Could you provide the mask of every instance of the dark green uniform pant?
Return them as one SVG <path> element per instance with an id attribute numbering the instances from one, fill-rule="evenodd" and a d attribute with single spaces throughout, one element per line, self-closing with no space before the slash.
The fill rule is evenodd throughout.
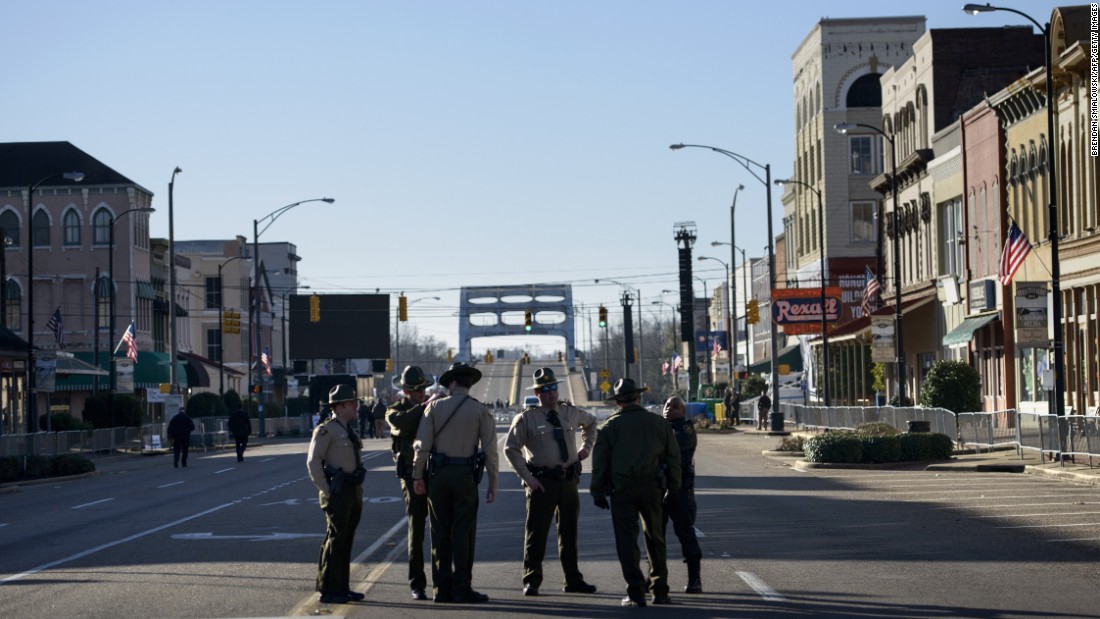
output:
<path id="1" fill-rule="evenodd" d="M 629 596 L 642 597 L 646 591 L 658 596 L 667 595 L 669 590 L 666 560 L 666 547 L 663 532 L 663 513 L 662 500 L 664 492 L 656 482 L 652 482 L 615 491 L 611 496 L 610 504 L 615 536 L 617 553 Z M 640 555 L 637 543 L 639 517 L 641 521 L 649 565 L 648 584 L 639 567 Z"/>
<path id="2" fill-rule="evenodd" d="M 427 493 L 431 537 L 433 594 L 445 596 L 468 593 L 471 588 L 476 530 L 477 512 L 479 504 L 478 489 L 470 466 L 453 465 L 439 468 L 433 472 Z"/>
<path id="3" fill-rule="evenodd" d="M 578 568 L 577 548 L 578 524 L 580 509 L 578 490 L 578 480 L 558 480 L 540 476 L 539 481 L 543 488 L 541 492 L 527 491 L 527 512 L 525 524 L 525 540 L 523 566 L 523 583 L 539 587 L 543 580 L 542 567 L 551 520 L 556 516 L 556 522 L 559 559 L 563 570 L 566 585 L 575 585 L 583 583 L 584 579 Z"/>
<path id="4" fill-rule="evenodd" d="M 668 520 L 672 521 L 675 534 L 680 543 L 684 561 L 689 563 L 700 560 L 702 555 L 700 546 L 694 528 L 696 509 L 693 488 L 682 488 L 678 491 L 669 493 L 664 502 L 664 510 L 663 529 L 667 531 Z"/>
<path id="5" fill-rule="evenodd" d="M 354 534 L 361 518 L 363 496 L 362 485 L 346 483 L 339 493 L 333 494 L 328 498 L 321 496 L 320 505 L 326 516 L 326 535 L 320 549 L 316 589 L 323 594 L 341 594 L 350 590 L 350 565 Z"/>
<path id="6" fill-rule="evenodd" d="M 428 516 L 428 495 L 418 495 L 413 491 L 411 478 L 402 478 L 401 483 L 405 504 L 406 514 L 408 518 L 407 535 L 408 577 L 410 589 L 426 589 L 426 577 L 424 569 L 424 551 L 425 527 Z"/>

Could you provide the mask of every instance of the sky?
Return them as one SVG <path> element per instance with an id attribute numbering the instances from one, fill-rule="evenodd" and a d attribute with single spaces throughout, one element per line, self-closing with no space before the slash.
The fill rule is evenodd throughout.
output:
<path id="1" fill-rule="evenodd" d="M 794 158 L 792 54 L 820 18 L 912 15 L 922 4 L 927 28 L 1023 26 L 1022 18 L 1003 12 L 966 16 L 959 1 L 828 0 L 775 2 L 610 0 L 553 2 L 460 0 L 325 1 L 193 0 L 185 2 L 47 0 L 5 3 L 0 12 L 7 26 L 0 40 L 4 85 L 0 114 L 3 141 L 68 141 L 155 194 L 151 235 L 168 238 L 167 186 L 176 165 L 183 169 L 173 189 L 176 240 L 252 237 L 252 222 L 292 202 L 331 196 L 336 203 L 309 202 L 284 213 L 261 237 L 261 242 L 291 242 L 298 248 L 300 282 L 317 293 L 405 292 L 412 301 L 409 326 L 457 348 L 460 286 L 572 283 L 574 304 L 607 304 L 617 325 L 621 282 L 640 291 L 647 321 L 678 299 L 660 291 L 678 288 L 674 222 L 695 221 L 698 237 L 695 252 L 729 262 L 729 247 L 710 247 L 711 241 L 729 242 L 729 205 L 738 184 L 737 241 L 752 256 L 764 256 L 767 234 L 765 187 L 729 158 L 700 149 L 668 150 L 671 143 L 716 145 L 772 166 L 774 178 L 790 177 Z M 562 349 L 560 338 L 516 338 L 475 340 L 474 349 L 523 346 L 546 352 Z M 1056 2 L 1030 0 L 1013 6 L 1046 23 Z M 726 276 L 718 262 L 704 261 L 694 268 L 713 290 Z M 772 195 L 776 234 L 782 230 L 781 189 Z"/>

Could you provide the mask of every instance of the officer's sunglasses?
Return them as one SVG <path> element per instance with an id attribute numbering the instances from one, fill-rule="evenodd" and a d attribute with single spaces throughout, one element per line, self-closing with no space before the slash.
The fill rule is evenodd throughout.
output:
<path id="1" fill-rule="evenodd" d="M 555 392 L 558 390 L 558 386 L 556 383 L 550 385 L 542 386 L 537 389 L 537 392 L 542 393 L 546 393 Z"/>

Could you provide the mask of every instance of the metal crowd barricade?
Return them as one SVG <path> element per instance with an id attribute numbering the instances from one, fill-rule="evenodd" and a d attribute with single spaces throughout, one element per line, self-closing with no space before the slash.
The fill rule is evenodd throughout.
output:
<path id="1" fill-rule="evenodd" d="M 1017 412 L 1014 408 L 990 413 L 980 412 L 967 412 L 958 414 L 959 436 L 960 444 L 964 446 L 972 446 L 982 449 L 991 449 L 999 447 L 1011 446 L 1019 450 L 1019 444 L 1017 431 L 1019 424 Z"/>
<path id="2" fill-rule="evenodd" d="M 1059 430 L 1058 435 L 1062 445 L 1061 455 L 1063 460 L 1068 456 L 1072 457 L 1083 456 L 1088 459 L 1088 465 L 1092 467 L 1092 457 L 1100 457 L 1100 418 L 1094 416 L 1068 415 L 1054 420 Z"/>

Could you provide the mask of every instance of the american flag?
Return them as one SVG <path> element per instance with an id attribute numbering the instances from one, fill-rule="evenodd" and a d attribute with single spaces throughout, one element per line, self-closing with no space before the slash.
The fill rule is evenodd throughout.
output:
<path id="1" fill-rule="evenodd" d="M 869 268 L 865 266 L 865 274 L 866 282 L 862 298 L 861 305 L 862 311 L 865 316 L 870 315 L 874 296 L 880 291 L 880 285 L 877 279 Z"/>
<path id="2" fill-rule="evenodd" d="M 136 339 L 135 326 L 134 320 L 131 322 L 121 339 L 118 346 L 116 346 L 115 353 L 117 353 L 118 349 L 125 343 L 127 347 L 126 356 L 136 363 L 138 358 L 138 351 Z"/>
<path id="3" fill-rule="evenodd" d="M 679 355 L 674 355 L 672 362 L 672 372 L 675 373 L 677 372 L 681 364 L 682 360 Z"/>
<path id="4" fill-rule="evenodd" d="M 715 358 L 719 357 L 722 350 L 719 341 L 715 338 L 713 345 L 713 357 Z"/>
<path id="5" fill-rule="evenodd" d="M 663 361 L 661 368 L 661 372 L 662 376 L 667 375 L 669 372 L 671 366 L 670 366 L 669 362 L 665 361 L 664 363 Z"/>
<path id="6" fill-rule="evenodd" d="M 1010 226 L 998 269 L 998 280 L 1005 286 L 1010 284 L 1015 274 L 1031 250 L 1030 242 L 1014 221 Z"/>
<path id="7" fill-rule="evenodd" d="M 56 340 L 59 348 L 64 348 L 65 344 L 64 328 L 62 316 L 60 312 L 60 307 L 58 307 L 50 318 L 47 324 L 47 328 L 55 333 Z"/>
<path id="8" fill-rule="evenodd" d="M 266 347 L 265 347 L 261 353 L 260 360 L 264 368 L 267 375 L 271 376 L 272 372 L 270 362 L 270 356 Z"/>

